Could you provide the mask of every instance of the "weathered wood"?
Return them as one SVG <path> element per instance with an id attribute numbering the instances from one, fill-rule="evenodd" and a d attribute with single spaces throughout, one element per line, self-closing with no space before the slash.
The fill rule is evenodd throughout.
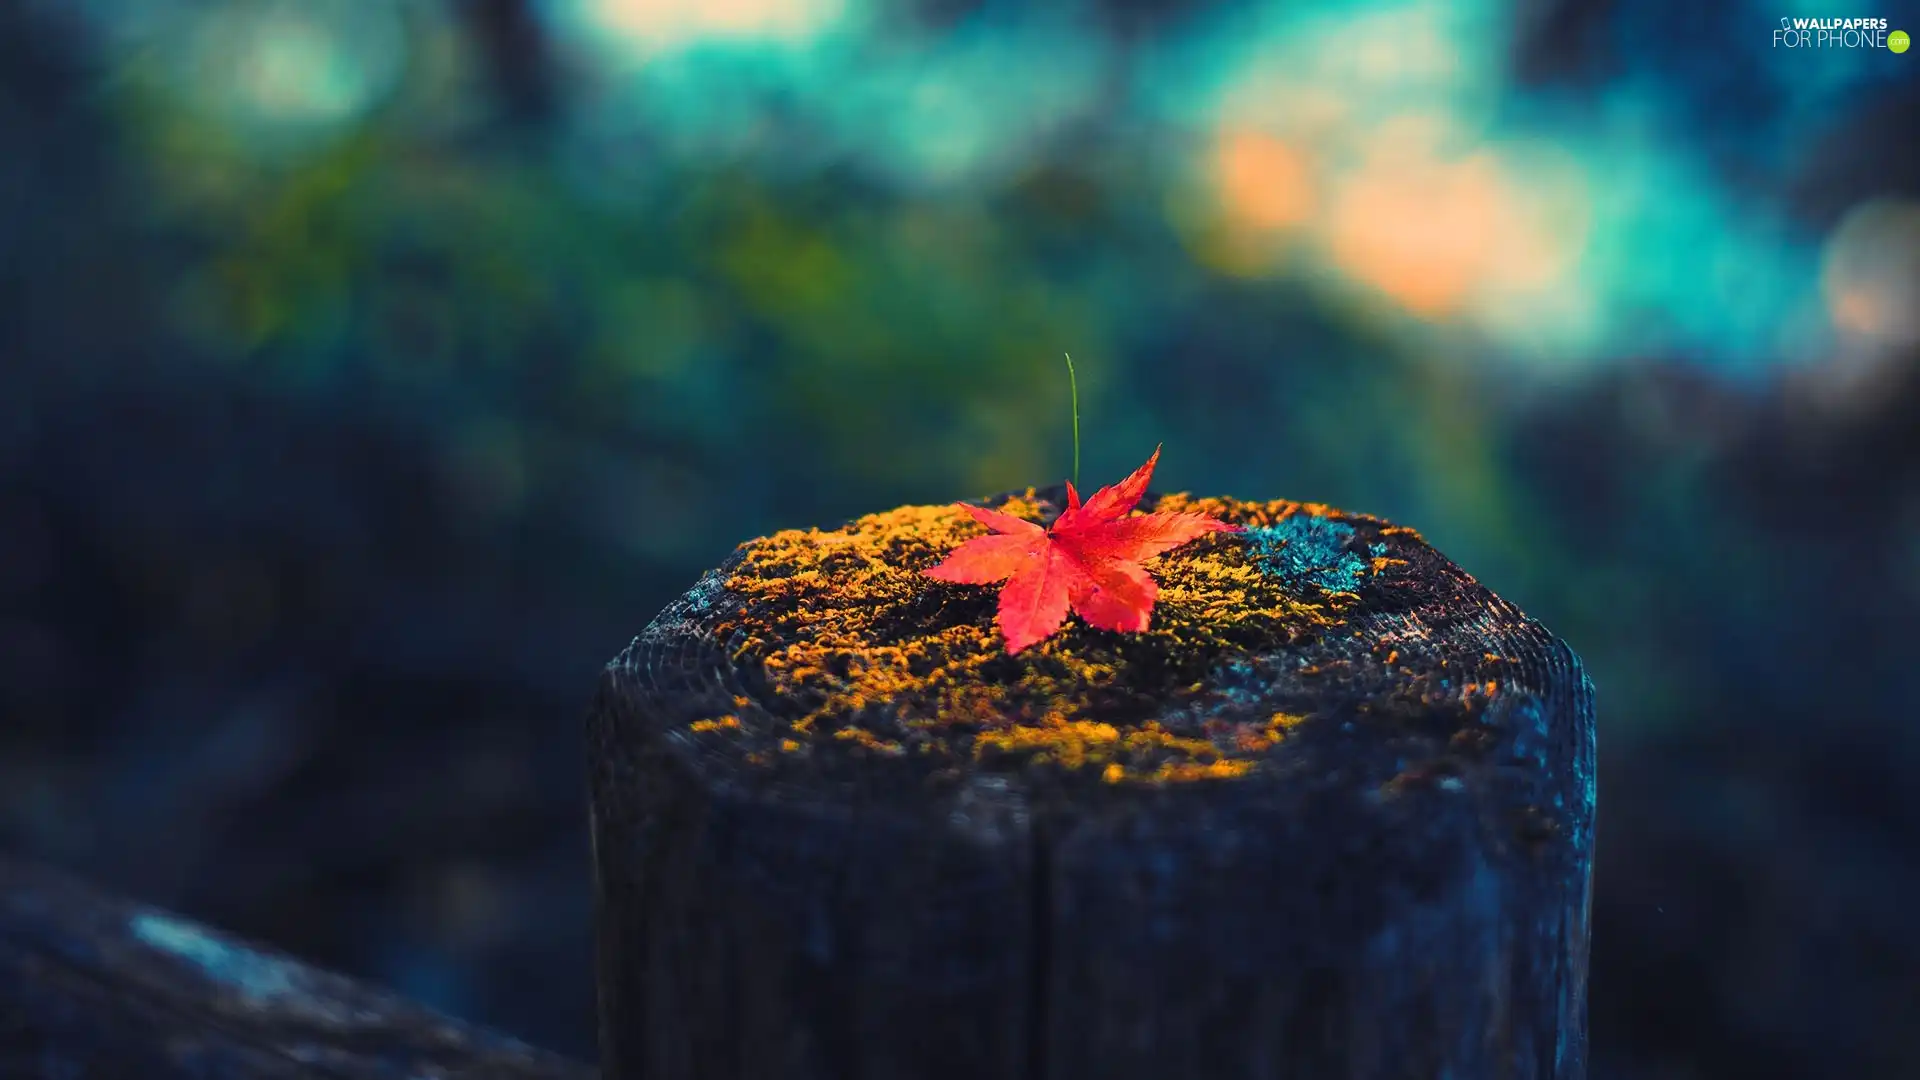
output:
<path id="1" fill-rule="evenodd" d="M 784 533 L 746 545 L 657 618 L 607 670 L 589 723 L 598 903 L 602 1065 L 609 1079 L 1050 1080 L 1295 1077 L 1582 1078 L 1595 751 L 1591 685 L 1567 647 L 1403 528 L 1322 507 L 1166 497 L 1160 508 L 1203 509 L 1254 529 L 1190 544 L 1152 564 L 1162 592 L 1147 634 L 1114 635 L 1073 622 L 1059 638 L 1008 658 L 993 631 L 994 590 L 932 582 L 918 574 L 979 528 L 948 508 L 905 508 L 830 531 Z M 1046 522 L 1061 504 L 1057 488 L 990 502 Z"/>
<path id="2" fill-rule="evenodd" d="M 99 1077 L 195 1080 L 592 1080 L 595 1071 L 460 1022 L 339 975 L 328 973 L 158 910 L 108 897 L 59 874 L 17 862 L 0 859 L 0 1077 L 22 1080 L 78 1080 Z"/>

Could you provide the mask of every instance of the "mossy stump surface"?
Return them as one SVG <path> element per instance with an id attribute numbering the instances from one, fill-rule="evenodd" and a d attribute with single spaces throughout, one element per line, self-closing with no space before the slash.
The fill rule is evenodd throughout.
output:
<path id="1" fill-rule="evenodd" d="M 1174 1080 L 1178 1078 L 1582 1078 L 1595 763 L 1592 689 L 1572 651 L 1404 528 L 1320 505 L 1149 495 L 1142 510 L 1201 510 L 1248 529 L 1202 539 L 1147 563 L 1161 590 L 1148 632 L 1116 635 L 1072 619 L 1056 637 L 1009 657 L 994 624 L 996 589 L 934 582 L 921 573 L 982 528 L 952 506 L 899 508 L 831 530 L 790 531 L 748 543 L 659 616 L 607 670 L 590 719 L 603 1069 L 608 1080 Z M 1046 524 L 1063 505 L 1059 488 L 1003 496 L 985 503 Z"/>

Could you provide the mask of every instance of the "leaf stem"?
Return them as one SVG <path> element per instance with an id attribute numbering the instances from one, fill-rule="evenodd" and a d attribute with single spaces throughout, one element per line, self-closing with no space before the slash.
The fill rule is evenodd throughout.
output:
<path id="1" fill-rule="evenodd" d="M 1070 354 L 1065 354 L 1070 386 L 1072 417 L 1073 447 L 1073 482 L 1075 487 L 1079 487 L 1080 469 L 1080 436 L 1077 391 L 1077 380 Z"/>

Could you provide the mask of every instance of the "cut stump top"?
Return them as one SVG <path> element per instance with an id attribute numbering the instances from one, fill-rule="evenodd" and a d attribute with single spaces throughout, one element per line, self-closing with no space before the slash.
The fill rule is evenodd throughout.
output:
<path id="1" fill-rule="evenodd" d="M 656 724 L 674 755 L 714 787 L 773 798 L 947 813 L 1009 800 L 1020 809 L 1083 809 L 1169 790 L 1304 790 L 1331 773 L 1350 791 L 1358 779 L 1378 797 L 1448 785 L 1498 743 L 1493 714 L 1530 709 L 1544 719 L 1512 749 L 1546 763 L 1578 761 L 1591 726 L 1545 724 L 1591 691 L 1572 653 L 1542 628 L 1475 581 L 1406 527 L 1317 504 L 1148 494 L 1141 511 L 1202 511 L 1246 530 L 1208 536 L 1145 563 L 1161 590 L 1145 633 L 1094 630 L 1076 617 L 1045 642 L 1010 656 L 995 623 L 997 587 L 940 583 L 922 573 L 984 528 L 954 505 L 900 507 L 834 528 L 783 531 L 745 544 L 654 620 L 609 672 L 618 691 Z M 1590 769 L 1556 799 L 1547 793 L 1516 828 L 1542 837 L 1584 819 L 1565 812 L 1592 798 Z M 1047 525 L 1064 507 L 1064 487 L 1001 495 L 981 503 Z"/>

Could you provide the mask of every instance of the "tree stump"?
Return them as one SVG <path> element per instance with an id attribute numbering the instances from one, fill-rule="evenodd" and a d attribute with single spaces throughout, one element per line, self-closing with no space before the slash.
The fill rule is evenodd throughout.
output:
<path id="1" fill-rule="evenodd" d="M 1248 529 L 1204 538 L 1148 563 L 1162 590 L 1148 632 L 1116 635 L 1072 619 L 1056 637 L 1009 657 L 995 627 L 995 589 L 933 582 L 921 573 L 982 528 L 953 507 L 906 507 L 829 530 L 788 531 L 746 544 L 658 617 L 606 671 L 590 720 L 602 1055 L 606 1080 L 856 1080 L 1366 1078 L 1582 1078 L 1595 756 L 1592 688 L 1572 650 L 1402 527 L 1316 505 L 1166 495 L 1142 508 L 1204 511 Z M 1064 505 L 1054 487 L 985 501 L 1044 524 Z"/>

